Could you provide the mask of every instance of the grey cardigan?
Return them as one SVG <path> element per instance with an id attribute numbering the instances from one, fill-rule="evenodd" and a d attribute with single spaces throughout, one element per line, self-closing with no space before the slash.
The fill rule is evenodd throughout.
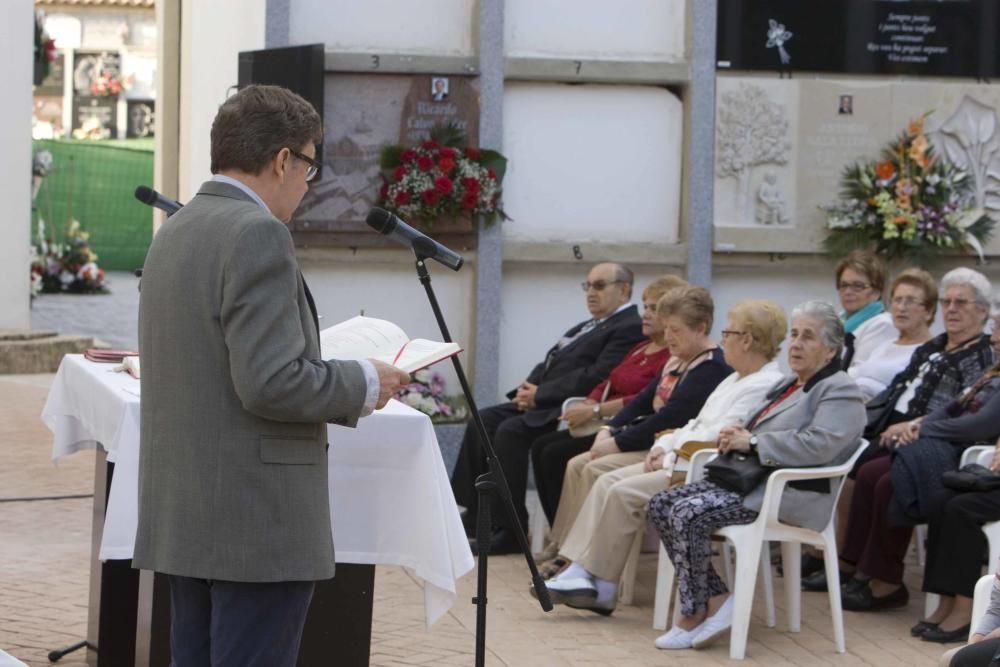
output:
<path id="1" fill-rule="evenodd" d="M 367 382 L 357 362 L 321 362 L 317 327 L 296 262 L 292 240 L 286 226 L 232 185 L 208 181 L 188 204 L 161 227 L 153 241 L 144 264 L 140 295 L 139 344 L 142 361 L 141 441 L 139 473 L 139 519 L 133 564 L 138 568 L 191 577 L 253 582 L 319 580 L 335 574 L 329 506 L 326 421 L 355 425 L 363 407 Z"/>
<path id="2" fill-rule="evenodd" d="M 859 445 L 866 419 L 866 414 L 861 392 L 852 378 L 842 371 L 836 371 L 791 395 L 758 421 L 753 430 L 758 442 L 757 450 L 763 465 L 779 467 L 802 467 L 836 465 L 847 461 Z M 785 486 L 778 515 L 782 522 L 818 530 L 824 527 L 832 509 L 834 495 Z M 743 503 L 749 510 L 761 511 L 766 482 L 749 493 Z M 776 388 L 788 387 L 793 380 L 790 376 L 777 383 Z M 750 413 L 757 414 L 773 399 L 769 398 Z"/>

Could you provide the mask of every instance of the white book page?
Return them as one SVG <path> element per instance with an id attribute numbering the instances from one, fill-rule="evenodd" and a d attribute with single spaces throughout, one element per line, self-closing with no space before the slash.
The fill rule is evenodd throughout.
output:
<path id="1" fill-rule="evenodd" d="M 411 373 L 426 367 L 461 351 L 459 344 L 432 341 L 424 339 L 414 339 L 407 343 L 397 358 L 381 357 L 376 358 Z"/>
<path id="2" fill-rule="evenodd" d="M 361 316 L 357 316 L 323 330 L 320 334 L 321 355 L 324 360 L 338 359 L 343 360 L 357 360 L 371 357 L 381 359 L 387 356 L 391 360 L 408 341 L 406 334 L 396 325 L 389 321 Z"/>

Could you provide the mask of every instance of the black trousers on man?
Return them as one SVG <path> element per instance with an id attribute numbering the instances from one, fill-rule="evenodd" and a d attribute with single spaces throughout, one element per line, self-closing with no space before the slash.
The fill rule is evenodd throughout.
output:
<path id="1" fill-rule="evenodd" d="M 505 403 L 482 409 L 480 413 L 486 430 L 491 439 L 496 456 L 508 483 L 518 520 L 524 526 L 528 518 L 525 504 L 530 449 L 535 439 L 555 430 L 558 422 L 553 420 L 539 426 L 528 425 L 524 416 L 513 403 Z M 478 507 L 478 498 L 475 486 L 476 477 L 488 471 L 484 449 L 481 443 L 474 422 L 469 422 L 464 435 L 460 453 L 452 477 L 452 487 L 457 503 L 468 509 L 464 519 L 467 534 L 474 536 Z M 509 518 L 501 503 L 493 502 L 492 526 L 510 529 Z"/>
<path id="2" fill-rule="evenodd" d="M 979 578 L 987 541 L 981 527 L 986 523 L 1000 520 L 1000 490 L 958 493 L 947 490 L 937 500 L 929 512 L 926 551 L 926 561 L 923 591 L 940 595 L 973 597 L 975 586 Z M 997 567 L 997 563 L 987 563 L 988 569 L 992 572 Z"/>

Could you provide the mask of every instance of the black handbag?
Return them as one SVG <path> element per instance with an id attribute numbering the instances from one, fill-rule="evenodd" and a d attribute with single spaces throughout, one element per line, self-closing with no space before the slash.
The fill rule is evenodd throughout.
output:
<path id="1" fill-rule="evenodd" d="M 722 488 L 743 495 L 747 495 L 763 482 L 776 468 L 764 466 L 755 452 L 731 451 L 719 455 L 705 465 L 707 479 Z"/>
<path id="2" fill-rule="evenodd" d="M 979 464 L 968 464 L 957 470 L 946 471 L 942 475 L 942 482 L 946 488 L 961 492 L 980 492 L 1000 489 L 1000 475 L 993 472 L 988 468 Z"/>
<path id="3" fill-rule="evenodd" d="M 896 404 L 907 387 L 905 381 L 892 384 L 876 396 L 871 399 L 866 405 L 867 423 L 862 435 L 871 442 L 875 442 L 880 434 L 887 428 Z"/>

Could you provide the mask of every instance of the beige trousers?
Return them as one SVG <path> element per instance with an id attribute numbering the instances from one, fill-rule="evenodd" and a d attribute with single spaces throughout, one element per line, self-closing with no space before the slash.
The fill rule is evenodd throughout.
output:
<path id="1" fill-rule="evenodd" d="M 637 533 L 645 530 L 647 505 L 653 495 L 670 487 L 672 481 L 662 469 L 646 473 L 641 462 L 602 474 L 592 488 L 562 545 L 560 553 L 601 579 L 618 582 L 627 561 Z M 686 473 L 675 473 L 675 479 L 682 483 Z"/>
<path id="2" fill-rule="evenodd" d="M 602 474 L 644 461 L 648 451 L 616 453 L 603 456 L 592 460 L 589 451 L 573 457 L 567 464 L 562 489 L 555 519 L 551 528 L 549 540 L 558 545 L 562 545 L 593 485 Z"/>

